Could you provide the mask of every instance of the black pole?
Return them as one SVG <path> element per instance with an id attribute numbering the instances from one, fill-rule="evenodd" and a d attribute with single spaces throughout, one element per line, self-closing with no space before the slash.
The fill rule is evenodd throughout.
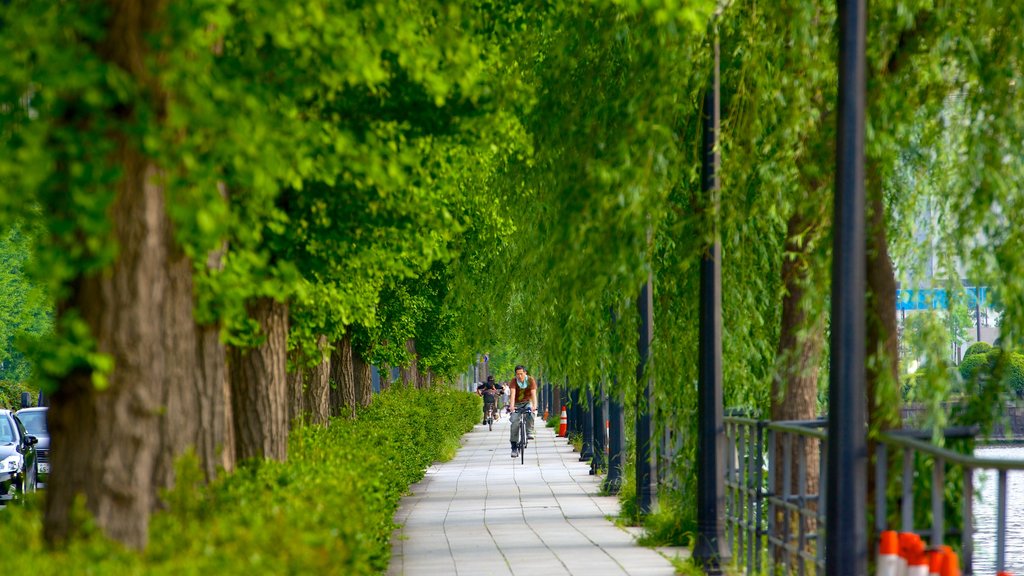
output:
<path id="1" fill-rule="evenodd" d="M 635 429 L 636 435 L 636 476 L 637 490 L 636 495 L 638 512 L 642 514 L 648 514 L 653 510 L 656 478 L 654 472 L 654 455 L 652 436 L 652 378 L 646 369 L 650 358 L 650 348 L 653 337 L 653 275 L 648 271 L 648 278 L 641 290 L 637 305 L 640 318 L 638 341 L 639 361 L 637 367 L 637 376 L 638 392 Z"/>
<path id="2" fill-rule="evenodd" d="M 579 461 L 588 461 L 593 455 L 593 444 L 595 431 L 593 426 L 592 407 L 592 391 L 588 388 L 581 396 L 583 439 L 582 447 L 580 453 Z"/>
<path id="3" fill-rule="evenodd" d="M 719 69 L 719 46 L 717 36 L 714 41 L 711 81 L 705 95 L 703 121 L 702 187 L 707 199 L 707 209 L 710 213 L 713 238 L 702 257 L 700 268 L 699 353 L 697 476 L 697 536 L 693 556 L 708 574 L 722 574 L 722 566 L 728 563 L 731 553 L 724 535 L 725 496 L 724 487 L 724 441 L 722 373 L 721 257 L 721 248 L 718 231 L 719 175 L 720 162 L 718 140 L 720 124 Z"/>
<path id="4" fill-rule="evenodd" d="M 617 494 L 623 481 L 624 435 L 624 421 L 623 406 L 617 383 L 617 378 L 613 377 L 611 386 L 608 392 L 609 427 L 608 472 L 605 479 L 605 489 L 612 494 Z"/>
<path id="5" fill-rule="evenodd" d="M 831 343 L 826 499 L 826 574 L 839 576 L 867 574 L 866 497 L 867 457 L 865 407 L 865 243 L 864 212 L 865 56 L 866 0 L 839 0 L 839 75 L 836 177 L 831 312 Z"/>
<path id="6" fill-rule="evenodd" d="M 538 376 L 537 381 L 537 393 L 538 397 L 537 402 L 537 418 L 544 418 L 544 410 L 548 405 L 548 387 L 544 382 L 544 378 Z"/>
<path id="7" fill-rule="evenodd" d="M 590 474 L 594 475 L 604 468 L 605 444 L 605 427 L 603 394 L 602 385 L 598 385 L 592 396 L 591 406 L 592 424 L 591 463 Z"/>
<path id="8" fill-rule="evenodd" d="M 569 433 L 568 435 L 570 445 L 573 437 L 582 433 L 580 425 L 579 408 L 579 390 L 569 390 L 570 402 L 569 421 L 568 423 Z"/>

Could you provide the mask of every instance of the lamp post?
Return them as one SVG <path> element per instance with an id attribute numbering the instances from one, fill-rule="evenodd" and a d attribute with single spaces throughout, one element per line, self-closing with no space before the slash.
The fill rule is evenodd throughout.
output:
<path id="1" fill-rule="evenodd" d="M 725 493 L 724 488 L 724 416 L 722 378 L 721 254 L 721 245 L 718 237 L 719 171 L 720 161 L 718 141 L 720 126 L 719 67 L 719 47 L 717 35 L 714 31 L 711 83 L 705 95 L 703 120 L 702 188 L 705 193 L 713 231 L 713 239 L 701 258 L 700 271 L 699 351 L 697 478 L 697 538 L 693 555 L 707 574 L 719 575 L 732 556 L 724 536 Z"/>
<path id="2" fill-rule="evenodd" d="M 839 0 L 839 75 L 836 184 L 834 210 L 829 407 L 826 500 L 826 574 L 839 576 L 867 574 L 866 497 L 867 455 L 865 393 L 865 209 L 864 176 L 866 0 Z"/>
<path id="3" fill-rule="evenodd" d="M 647 514 L 653 511 L 656 479 L 653 462 L 654 455 L 652 437 L 652 377 L 649 372 L 650 348 L 653 337 L 653 277 L 649 270 L 647 280 L 641 290 L 637 306 L 640 317 L 640 324 L 638 338 L 638 347 L 639 359 L 637 367 L 637 376 L 638 394 L 636 406 L 635 434 L 636 438 L 636 501 L 638 511 L 642 514 Z"/>

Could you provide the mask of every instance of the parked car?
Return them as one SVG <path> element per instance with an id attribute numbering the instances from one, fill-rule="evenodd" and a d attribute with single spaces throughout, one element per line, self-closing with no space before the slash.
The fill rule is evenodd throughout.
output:
<path id="1" fill-rule="evenodd" d="M 9 410 L 0 410 L 0 503 L 5 503 L 26 492 L 34 492 L 37 486 L 36 459 L 36 445 L 39 439 L 29 434 L 17 416 Z"/>
<path id="2" fill-rule="evenodd" d="M 23 424 L 29 435 L 35 436 L 38 440 L 36 447 L 36 464 L 37 484 L 38 488 L 44 488 L 49 478 L 49 458 L 50 438 L 47 423 L 47 407 L 24 408 L 16 412 L 16 416 Z"/>

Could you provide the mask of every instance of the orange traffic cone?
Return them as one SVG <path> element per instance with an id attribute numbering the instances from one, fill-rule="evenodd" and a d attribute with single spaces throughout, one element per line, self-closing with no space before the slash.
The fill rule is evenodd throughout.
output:
<path id="1" fill-rule="evenodd" d="M 899 576 L 899 571 L 901 558 L 899 552 L 900 549 L 898 536 L 895 531 L 887 530 L 881 533 L 879 552 L 876 571 L 876 576 Z"/>
<path id="2" fill-rule="evenodd" d="M 961 571 L 959 565 L 959 559 L 957 553 L 951 550 L 943 550 L 945 551 L 940 573 L 941 576 L 961 576 Z"/>
<path id="3" fill-rule="evenodd" d="M 567 413 L 564 404 L 561 409 L 559 429 L 558 430 L 558 437 L 565 437 L 567 429 Z"/>
<path id="4" fill-rule="evenodd" d="M 929 576 L 957 576 L 959 573 L 959 568 L 951 566 L 949 560 L 949 555 L 954 554 L 951 548 L 947 545 L 941 545 L 939 548 L 931 550 L 929 554 Z M 958 559 L 953 561 L 958 563 Z"/>
<path id="5" fill-rule="evenodd" d="M 920 537 L 915 534 L 913 539 L 907 542 L 903 552 L 906 558 L 907 566 L 906 576 L 928 576 L 930 567 L 928 557 L 925 551 L 925 546 Z"/>

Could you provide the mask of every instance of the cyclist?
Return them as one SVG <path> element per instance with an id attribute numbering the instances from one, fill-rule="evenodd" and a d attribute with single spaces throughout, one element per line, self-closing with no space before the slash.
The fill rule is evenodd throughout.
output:
<path id="1" fill-rule="evenodd" d="M 518 364 L 515 368 L 515 376 L 508 384 L 510 392 L 509 401 L 509 407 L 511 411 L 511 417 L 510 438 L 513 458 L 518 457 L 519 419 L 525 417 L 526 421 L 528 439 L 534 439 L 534 415 L 532 409 L 536 400 L 537 383 L 535 379 L 527 374 L 525 367 Z M 522 408 L 523 412 L 517 412 L 516 407 L 524 404 L 530 409 Z"/>
<path id="2" fill-rule="evenodd" d="M 483 424 L 487 425 L 487 417 L 491 413 L 496 421 L 498 412 L 497 407 L 497 400 L 502 388 L 496 384 L 494 377 L 489 375 L 486 382 L 479 384 L 476 391 L 478 395 L 482 397 L 484 401 L 483 408 Z"/>

